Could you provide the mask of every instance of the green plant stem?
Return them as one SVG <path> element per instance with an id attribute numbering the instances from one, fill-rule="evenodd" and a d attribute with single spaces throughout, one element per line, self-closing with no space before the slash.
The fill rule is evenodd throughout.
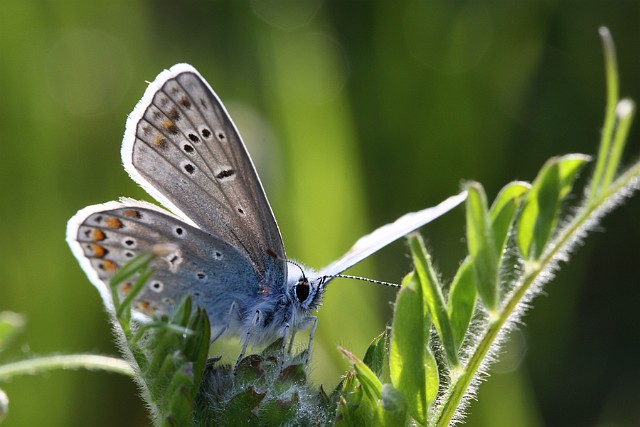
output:
<path id="1" fill-rule="evenodd" d="M 475 376 L 503 328 L 531 287 L 542 272 L 547 271 L 549 266 L 558 255 L 566 251 L 570 245 L 574 245 L 573 239 L 598 210 L 605 207 L 618 192 L 625 191 L 625 187 L 632 187 L 634 180 L 640 179 L 640 162 L 630 168 L 608 187 L 599 203 L 585 206 L 573 220 L 563 228 L 557 237 L 547 246 L 548 250 L 544 253 L 539 262 L 530 270 L 525 272 L 520 282 L 507 298 L 503 307 L 493 321 L 488 327 L 459 377 L 451 384 L 449 393 L 442 399 L 442 404 L 429 425 L 441 427 L 448 426 Z"/>
<path id="2" fill-rule="evenodd" d="M 60 369 L 70 370 L 75 369 L 101 370 L 129 376 L 133 376 L 134 372 L 128 363 L 122 359 L 99 355 L 74 354 L 70 355 L 58 355 L 42 357 L 11 363 L 0 366 L 0 381 L 5 381 L 17 376 L 38 374 L 44 372 Z"/>

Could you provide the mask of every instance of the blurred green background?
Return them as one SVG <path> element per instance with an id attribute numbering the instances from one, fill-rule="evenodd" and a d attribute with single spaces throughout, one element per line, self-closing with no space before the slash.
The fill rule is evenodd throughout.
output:
<path id="1" fill-rule="evenodd" d="M 360 236 L 406 212 L 433 205 L 457 191 L 463 179 L 481 180 L 491 198 L 510 179 L 531 180 L 548 156 L 572 152 L 595 153 L 606 100 L 598 25 L 608 25 L 617 44 L 623 95 L 640 101 L 640 1 L 356 1 L 278 0 L 187 2 L 114 0 L 108 2 L 58 1 L 3 1 L 0 16 L 0 309 L 26 314 L 27 331 L 0 362 L 53 353 L 91 352 L 117 354 L 100 300 L 63 241 L 66 222 L 81 207 L 122 197 L 150 198 L 125 175 L 119 153 L 126 118 L 150 81 L 163 69 L 181 61 L 194 64 L 223 99 L 249 147 L 278 220 L 290 258 L 321 268 L 342 254 Z M 637 313 L 640 296 L 640 201 L 637 197 L 609 216 L 550 284 L 514 334 L 488 382 L 479 387 L 479 401 L 470 404 L 468 426 L 623 426 L 640 425 L 640 319 Z M 12 400 L 6 426 L 144 426 L 149 422 L 131 379 L 103 373 L 82 371 L 23 377 L 1 386 Z M 311 363 L 312 381 L 331 389 L 347 366 L 335 349 L 339 343 L 362 356 L 368 342 L 389 322 L 394 291 L 360 282 L 337 280 L 329 287 L 322 310 Z M 463 212 L 459 209 L 422 230 L 445 280 L 450 280 L 465 251 Z M 350 273 L 397 282 L 411 267 L 403 242 L 388 247 Z M 637 156 L 639 134 L 634 126 L 628 155 Z"/>

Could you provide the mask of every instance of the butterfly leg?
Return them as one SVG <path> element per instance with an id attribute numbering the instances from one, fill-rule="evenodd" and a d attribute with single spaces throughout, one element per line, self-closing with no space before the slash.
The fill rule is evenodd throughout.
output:
<path id="1" fill-rule="evenodd" d="M 251 335 L 251 330 L 258 324 L 260 317 L 261 312 L 257 309 L 250 326 L 247 330 L 245 338 L 241 352 L 238 358 L 234 368 L 234 374 L 235 374 L 242 359 L 246 351 Z"/>
<path id="2" fill-rule="evenodd" d="M 307 349 L 307 353 L 305 357 L 305 365 L 308 363 L 310 356 L 313 338 L 315 333 L 318 321 L 318 318 L 315 316 L 310 316 L 313 322 L 310 333 L 308 346 Z"/>
<path id="3" fill-rule="evenodd" d="M 279 363 L 279 370 L 282 370 L 284 368 L 285 360 L 288 356 L 288 354 L 286 350 L 287 348 L 287 343 L 289 339 L 290 329 L 290 324 L 286 321 L 284 328 L 285 326 L 285 330 L 282 340 L 283 338 L 282 347 L 282 356 Z M 295 331 L 292 333 L 295 334 Z"/>
<path id="4" fill-rule="evenodd" d="M 296 330 L 294 330 L 291 334 L 291 336 L 289 342 L 287 353 L 290 354 L 291 354 L 292 350 L 292 348 L 294 341 L 296 333 Z"/>

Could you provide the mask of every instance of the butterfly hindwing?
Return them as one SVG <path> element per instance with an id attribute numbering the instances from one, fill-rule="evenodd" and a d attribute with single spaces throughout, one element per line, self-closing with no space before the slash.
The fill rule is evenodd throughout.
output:
<path id="1" fill-rule="evenodd" d="M 133 308 L 145 314 L 171 313 L 184 296 L 190 295 L 196 303 L 207 309 L 213 327 L 221 325 L 226 321 L 224 317 L 235 300 L 241 301 L 260 292 L 260 280 L 247 257 L 222 240 L 188 224 L 150 204 L 128 201 L 124 203 L 112 202 L 83 209 L 69 221 L 67 239 L 84 270 L 99 290 L 105 301 L 112 301 L 108 282 L 116 271 L 138 254 L 151 252 L 158 255 L 152 265 L 154 273 L 143 290 L 138 296 Z M 119 285 L 119 293 L 122 298 L 131 286 L 132 279 Z"/>
<path id="2" fill-rule="evenodd" d="M 194 68 L 185 64 L 179 64 L 162 73 L 148 87 L 142 99 L 129 117 L 122 150 L 123 161 L 129 174 L 153 196 L 167 207 L 204 230 L 219 237 L 247 255 L 260 276 L 265 277 L 267 268 L 276 268 L 278 276 L 285 274 L 285 253 L 280 233 L 263 189 L 249 156 L 237 130 L 219 99 L 206 82 Z"/>

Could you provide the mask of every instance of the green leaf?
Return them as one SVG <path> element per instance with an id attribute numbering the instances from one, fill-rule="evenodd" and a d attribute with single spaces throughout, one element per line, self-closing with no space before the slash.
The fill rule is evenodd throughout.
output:
<path id="1" fill-rule="evenodd" d="M 581 154 L 571 154 L 552 158 L 547 161 L 538 174 L 526 198 L 518 226 L 517 233 L 518 246 L 523 257 L 528 260 L 534 260 L 539 259 L 556 226 L 562 200 L 568 195 L 580 169 L 591 157 Z"/>
<path id="2" fill-rule="evenodd" d="M 417 233 L 412 233 L 408 239 L 415 267 L 415 271 L 419 286 L 421 295 L 425 309 L 423 312 L 424 323 L 423 336 L 423 342 L 428 342 L 430 332 L 428 326 L 432 321 L 441 339 L 444 348 L 447 361 L 450 367 L 457 367 L 459 363 L 456 350 L 454 338 L 442 292 L 442 288 L 433 269 L 430 257 L 425 247 L 421 236 Z"/>
<path id="3" fill-rule="evenodd" d="M 134 300 L 140 293 L 154 272 L 146 263 L 142 266 L 138 266 L 138 270 L 132 271 L 126 276 L 119 276 L 119 280 L 122 277 L 121 282 L 118 282 L 112 279 L 112 294 L 116 311 L 116 316 L 125 330 L 125 324 L 128 328 L 128 323 L 130 319 L 130 307 Z M 123 282 L 136 273 L 136 271 L 140 273 L 123 300 L 119 302 L 118 299 L 118 293 L 116 285 Z M 129 266 L 129 263 L 124 266 Z"/>
<path id="4" fill-rule="evenodd" d="M 260 425 L 279 426 L 290 424 L 291 420 L 295 419 L 296 412 L 299 408 L 299 403 L 300 399 L 298 393 L 294 392 L 289 398 L 281 399 L 274 399 L 267 402 L 261 407 L 259 412 L 260 416 Z"/>
<path id="5" fill-rule="evenodd" d="M 467 185 L 468 193 L 466 205 L 467 243 L 472 266 L 475 273 L 477 290 L 484 304 L 489 311 L 495 310 L 498 302 L 498 268 L 499 258 L 496 248 L 486 197 L 484 190 L 480 184 L 472 182 Z"/>
<path id="6" fill-rule="evenodd" d="M 362 387 L 360 387 L 354 371 L 348 371 L 344 377 L 342 390 L 336 411 L 335 426 L 348 426 L 365 425 L 370 424 L 374 418 L 374 412 L 367 399 L 363 399 L 364 393 Z"/>
<path id="7" fill-rule="evenodd" d="M 452 282 L 447 303 L 447 309 L 453 333 L 456 350 L 460 348 L 475 309 L 477 294 L 476 274 L 469 256 L 460 266 Z M 502 254 L 507 243 L 510 229 L 521 202 L 531 185 L 525 182 L 514 181 L 508 184 L 499 192 L 489 212 L 496 255 L 498 260 L 497 267 L 498 273 L 502 260 Z"/>
<path id="8" fill-rule="evenodd" d="M 387 330 L 385 331 L 373 339 L 367 350 L 363 359 L 364 363 L 371 368 L 382 381 L 386 381 L 385 377 L 389 377 L 388 358 L 389 338 L 389 334 Z"/>
<path id="9" fill-rule="evenodd" d="M 425 424 L 430 400 L 434 398 L 438 388 L 437 369 L 435 374 L 426 372 L 427 366 L 427 343 L 425 339 L 424 325 L 425 319 L 423 310 L 424 306 L 421 287 L 413 274 L 409 274 L 403 281 L 402 287 L 398 294 L 395 306 L 389 360 L 391 380 L 394 387 L 404 395 L 411 415 L 420 423 Z M 436 383 L 426 383 L 435 379 Z"/>
<path id="10" fill-rule="evenodd" d="M 152 253 L 143 253 L 133 258 L 114 273 L 110 280 L 110 286 L 113 287 L 123 282 L 132 276 L 136 273 L 143 270 L 147 268 L 152 260 L 157 256 Z"/>
<path id="11" fill-rule="evenodd" d="M 475 309 L 477 297 L 476 278 L 471 262 L 470 258 L 466 258 L 459 268 L 453 280 L 449 294 L 447 309 L 453 334 L 456 350 L 460 348 Z"/>
<path id="12" fill-rule="evenodd" d="M 407 425 L 407 406 L 403 394 L 397 390 L 390 384 L 383 384 L 382 389 L 382 406 L 379 412 L 379 425 L 393 427 Z"/>
<path id="13" fill-rule="evenodd" d="M 258 391 L 254 386 L 249 386 L 245 391 L 234 396 L 225 407 L 224 416 L 224 420 L 218 425 L 231 426 L 242 426 L 257 425 L 259 419 L 254 410 L 258 408 L 260 404 L 265 397 L 266 393 Z"/>
<path id="14" fill-rule="evenodd" d="M 528 191 L 532 188 L 530 183 L 519 181 L 515 181 L 508 184 L 500 191 L 493 204 L 490 210 L 490 214 L 496 252 L 500 259 L 505 247 L 512 224 L 519 207 Z"/>
<path id="15" fill-rule="evenodd" d="M 357 379 L 361 385 L 366 395 L 373 407 L 377 406 L 382 396 L 382 384 L 376 375 L 364 362 L 357 358 L 354 354 L 339 346 L 339 349 L 348 360 L 353 364 Z"/>

